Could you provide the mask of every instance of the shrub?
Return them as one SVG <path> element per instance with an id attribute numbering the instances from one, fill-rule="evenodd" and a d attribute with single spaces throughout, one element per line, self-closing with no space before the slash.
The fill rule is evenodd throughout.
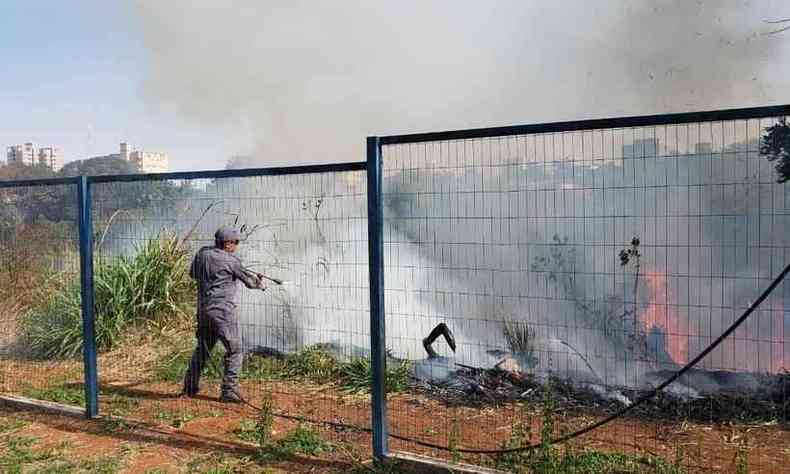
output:
<path id="1" fill-rule="evenodd" d="M 188 255 L 174 235 L 165 234 L 139 247 L 133 258 L 119 257 L 97 266 L 94 280 L 95 302 L 95 331 L 98 350 L 108 350 L 117 345 L 126 330 L 133 324 L 150 323 L 160 326 L 168 324 L 177 316 L 186 314 L 187 306 L 194 293 L 194 285 L 187 272 Z M 82 328 L 81 299 L 79 281 L 67 280 L 56 289 L 42 288 L 38 297 L 41 302 L 23 315 L 21 327 L 23 336 L 33 355 L 46 358 L 64 358 L 79 355 L 82 349 Z"/>

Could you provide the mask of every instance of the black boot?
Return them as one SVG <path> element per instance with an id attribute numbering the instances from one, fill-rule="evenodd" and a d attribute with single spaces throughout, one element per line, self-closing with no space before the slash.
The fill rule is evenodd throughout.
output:
<path id="1" fill-rule="evenodd" d="M 238 404 L 243 402 L 242 398 L 239 395 L 237 390 L 227 390 L 226 392 L 224 389 L 220 397 L 220 402 L 230 403 L 234 403 Z"/>

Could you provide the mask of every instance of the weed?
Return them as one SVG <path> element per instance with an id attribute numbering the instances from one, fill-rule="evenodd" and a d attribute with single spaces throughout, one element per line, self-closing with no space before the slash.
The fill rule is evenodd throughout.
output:
<path id="1" fill-rule="evenodd" d="M 100 426 L 102 431 L 106 433 L 116 433 L 124 431 L 131 429 L 131 425 L 122 418 L 117 417 L 113 416 L 104 416 L 100 418 Z"/>
<path id="2" fill-rule="evenodd" d="M 275 441 L 271 439 L 271 415 L 260 414 L 256 421 L 250 420 L 243 420 L 238 429 L 234 431 L 238 438 L 258 445 L 258 451 L 256 458 L 258 462 L 270 462 L 289 458 L 297 454 L 309 455 L 313 456 L 334 451 L 334 445 L 322 439 L 319 434 L 304 425 L 300 425 L 284 437 Z"/>
<path id="3" fill-rule="evenodd" d="M 355 358 L 348 362 L 340 364 L 339 368 L 340 382 L 341 387 L 350 392 L 362 393 L 369 392 L 372 385 L 373 374 L 370 359 L 366 358 Z M 411 371 L 411 365 L 409 361 L 405 360 L 392 366 L 388 365 L 385 374 L 385 385 L 387 393 L 394 393 L 402 391 L 408 388 Z"/>
<path id="4" fill-rule="evenodd" d="M 78 384 L 73 385 L 67 385 L 51 387 L 41 389 L 37 388 L 29 388 L 24 390 L 23 394 L 30 398 L 77 406 L 85 406 L 85 395 L 84 388 Z"/>
<path id="5" fill-rule="evenodd" d="M 189 422 L 197 418 L 197 415 L 189 411 L 180 412 L 175 412 L 167 410 L 161 410 L 155 414 L 154 418 L 164 422 L 175 428 L 180 429 L 184 427 Z"/>
<path id="6" fill-rule="evenodd" d="M 518 473 L 562 473 L 571 472 L 581 474 L 596 474 L 600 473 L 611 474 L 620 473 L 643 474 L 651 473 L 668 474 L 683 474 L 684 470 L 677 465 L 673 465 L 658 457 L 649 457 L 637 456 L 620 453 L 606 453 L 588 449 L 577 451 L 568 445 L 564 451 L 551 443 L 556 425 L 555 405 L 551 384 L 547 384 L 544 394 L 540 435 L 540 443 L 533 449 L 527 449 L 499 455 L 494 459 L 493 466 L 504 471 Z M 526 406 L 522 404 L 522 412 L 517 422 L 513 425 L 510 439 L 503 445 L 503 449 L 523 448 L 530 445 L 531 431 L 526 412 Z"/>
<path id="7" fill-rule="evenodd" d="M 240 423 L 238 428 L 235 430 L 233 432 L 237 438 L 243 441 L 251 443 L 258 444 L 259 440 L 258 434 L 256 428 L 256 421 L 248 419 L 243 419 Z"/>
<path id="8" fill-rule="evenodd" d="M 290 355 L 284 360 L 280 360 L 246 354 L 239 378 L 251 380 L 303 380 L 318 383 L 325 383 L 335 380 L 337 376 L 337 360 L 327 351 L 315 345 L 301 350 Z M 154 379 L 175 382 L 181 381 L 188 366 L 195 346 L 194 338 L 190 346 L 182 345 L 159 361 L 154 371 Z M 222 377 L 223 363 L 223 350 L 213 350 L 202 376 L 210 380 L 217 380 Z"/>
<path id="9" fill-rule="evenodd" d="M 248 457 L 235 457 L 224 455 L 208 454 L 200 456 L 194 458 L 187 463 L 186 471 L 190 473 L 219 474 L 230 474 L 256 472 L 254 463 L 252 459 Z"/>
<path id="10" fill-rule="evenodd" d="M 461 437 L 459 420 L 456 414 L 453 418 L 450 432 L 448 436 L 448 445 L 449 451 L 451 455 L 451 461 L 456 464 L 460 462 L 462 458 L 462 454 L 460 452 L 458 448 L 458 443 Z"/>
<path id="11" fill-rule="evenodd" d="M 737 474 L 749 474 L 748 447 L 748 442 L 745 441 L 740 443 L 737 450 L 735 454 L 735 468 Z"/>
<path id="12" fill-rule="evenodd" d="M 0 418 L 0 435 L 7 434 L 18 430 L 28 425 L 28 421 L 11 418 Z"/>
<path id="13" fill-rule="evenodd" d="M 299 425 L 297 428 L 290 432 L 282 439 L 277 442 L 278 448 L 285 452 L 310 455 L 314 456 L 320 454 L 334 451 L 333 445 L 322 439 L 318 433 L 303 425 Z"/>
<path id="14" fill-rule="evenodd" d="M 511 352 L 524 355 L 529 360 L 534 363 L 536 360 L 534 353 L 534 347 L 535 333 L 534 329 L 524 322 L 512 320 L 508 318 L 504 318 L 503 323 L 503 334 Z"/>
<path id="15" fill-rule="evenodd" d="M 0 457 L 0 471 L 10 473 L 21 472 L 24 465 L 35 463 L 47 460 L 52 457 L 50 453 L 34 452 L 31 447 L 37 439 L 33 438 L 20 436 L 18 437 L 8 437 L 2 444 L 4 449 Z"/>
<path id="16" fill-rule="evenodd" d="M 138 407 L 139 407 L 140 401 L 134 398 L 117 394 L 111 393 L 102 401 L 105 407 L 106 412 L 113 416 L 125 416 Z M 103 391 L 100 388 L 100 395 L 103 395 Z"/>
<path id="17" fill-rule="evenodd" d="M 261 401 L 259 412 L 256 420 L 255 427 L 259 446 L 262 447 L 270 442 L 274 424 L 274 419 L 273 408 L 274 404 L 272 394 L 270 391 L 266 391 Z"/>
<path id="18" fill-rule="evenodd" d="M 316 383 L 328 383 L 336 378 L 338 371 L 338 365 L 337 361 L 333 355 L 325 349 L 319 346 L 310 346 L 290 355 L 286 358 L 283 370 L 284 374 L 289 378 L 295 378 L 312 381 Z"/>
<path id="19" fill-rule="evenodd" d="M 531 436 L 531 426 L 527 412 L 526 405 L 522 405 L 518 418 L 511 427 L 511 435 L 508 441 L 503 444 L 502 449 L 505 450 L 523 448 L 530 444 Z M 495 464 L 496 468 L 512 472 L 517 472 L 521 466 L 528 466 L 532 453 L 528 450 L 521 450 L 502 454 L 497 457 Z"/>

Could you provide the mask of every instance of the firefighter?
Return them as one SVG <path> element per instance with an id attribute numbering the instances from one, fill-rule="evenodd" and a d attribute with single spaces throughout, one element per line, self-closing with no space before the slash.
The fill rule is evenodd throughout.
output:
<path id="1" fill-rule="evenodd" d="M 199 391 L 199 380 L 204 367 L 217 341 L 225 347 L 224 366 L 220 400 L 224 402 L 238 403 L 242 401 L 239 390 L 239 376 L 243 356 L 238 326 L 236 297 L 238 282 L 241 281 L 247 288 L 265 290 L 262 275 L 245 270 L 240 259 L 235 254 L 241 239 L 239 230 L 227 227 L 218 229 L 215 235 L 215 245 L 202 247 L 194 257 L 190 270 L 190 275 L 197 283 L 197 345 L 185 375 L 182 396 L 195 397 Z"/>

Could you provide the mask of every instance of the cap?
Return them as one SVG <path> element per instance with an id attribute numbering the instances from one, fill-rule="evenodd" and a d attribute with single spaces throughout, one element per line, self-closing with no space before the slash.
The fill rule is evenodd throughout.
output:
<path id="1" fill-rule="evenodd" d="M 239 231 L 231 227 L 224 227 L 217 230 L 215 234 L 215 240 L 220 242 L 241 241 L 241 236 Z"/>

